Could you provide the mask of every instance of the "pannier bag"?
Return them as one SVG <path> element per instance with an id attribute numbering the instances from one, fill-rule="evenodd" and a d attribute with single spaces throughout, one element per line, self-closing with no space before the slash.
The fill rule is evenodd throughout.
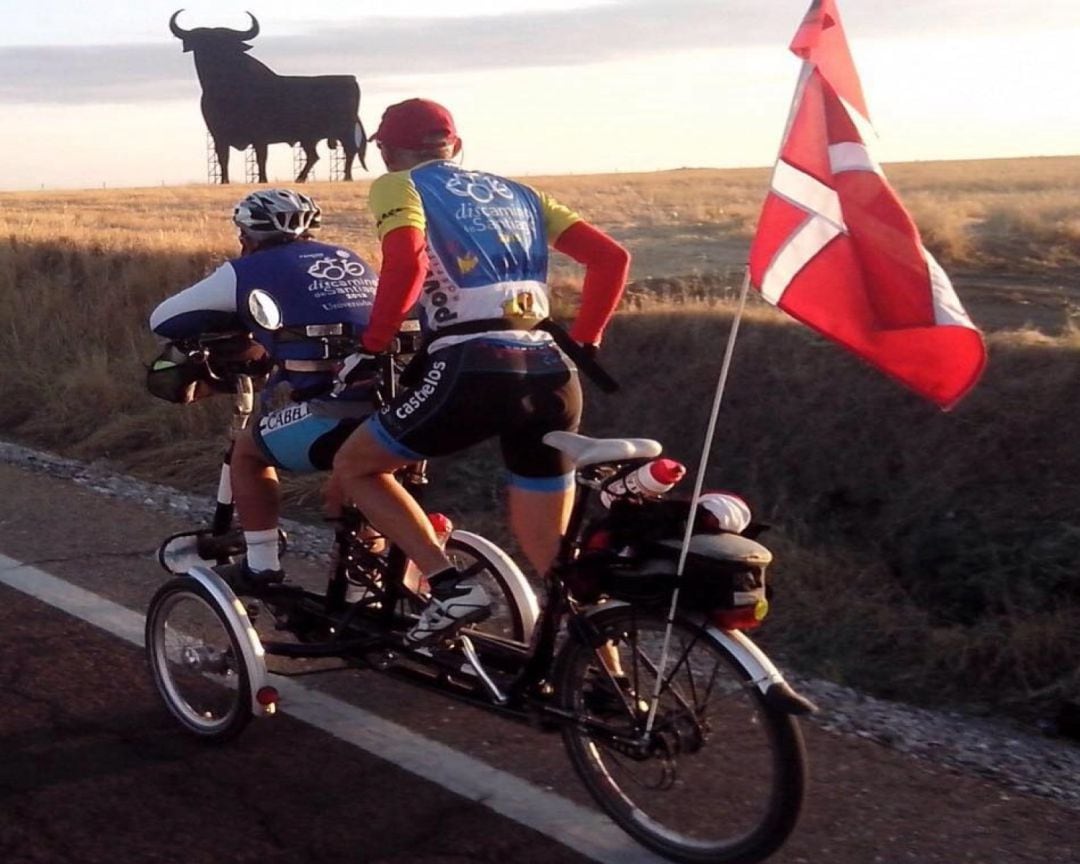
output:
<path id="1" fill-rule="evenodd" d="M 574 597 L 581 602 L 593 602 L 602 597 L 663 606 L 670 602 L 689 509 L 688 500 L 613 501 L 609 515 L 594 522 L 587 531 L 580 555 L 565 579 Z M 685 611 L 705 613 L 720 627 L 746 629 L 756 626 L 767 613 L 766 572 L 772 558 L 770 550 L 749 537 L 717 528 L 707 509 L 699 505 L 680 588 L 679 607 Z"/>

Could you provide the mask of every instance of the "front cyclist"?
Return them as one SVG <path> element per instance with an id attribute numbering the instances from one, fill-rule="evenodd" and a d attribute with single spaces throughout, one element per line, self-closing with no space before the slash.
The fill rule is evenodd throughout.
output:
<path id="1" fill-rule="evenodd" d="M 155 333 L 169 339 L 185 339 L 216 332 L 249 332 L 266 350 L 276 365 L 270 383 L 288 385 L 289 405 L 275 409 L 267 407 L 259 421 L 236 438 L 230 465 L 234 497 L 247 545 L 247 557 L 238 576 L 249 585 L 282 581 L 277 532 L 281 501 L 277 467 L 297 471 L 329 470 L 337 448 L 372 410 L 369 387 L 363 382 L 344 388 L 340 382 L 342 366 L 368 322 L 377 285 L 373 270 L 355 253 L 345 247 L 313 241 L 311 233 L 320 227 L 321 210 L 309 196 L 287 189 L 267 189 L 252 193 L 237 204 L 232 218 L 239 231 L 241 255 L 218 268 L 206 278 L 162 302 L 152 313 L 149 324 Z M 263 396 L 269 396 L 278 389 L 269 385 Z"/>
<path id="2" fill-rule="evenodd" d="M 459 575 L 442 551 L 420 506 L 393 478 L 393 471 L 412 461 L 455 452 L 497 435 L 509 473 L 510 523 L 531 565 L 543 575 L 554 557 L 573 502 L 573 474 L 567 457 L 541 442 L 548 431 L 577 429 L 581 411 L 581 392 L 575 366 L 544 329 L 549 311 L 547 276 L 549 244 L 586 265 L 582 306 L 564 347 L 587 363 L 622 292 L 630 257 L 621 246 L 551 198 L 527 186 L 493 174 L 464 170 L 450 161 L 461 149 L 452 117 L 440 104 L 413 98 L 388 108 L 374 137 L 390 172 L 374 182 L 369 197 L 382 245 L 383 262 L 372 320 L 361 341 L 365 352 L 386 350 L 407 310 L 419 299 L 428 355 L 411 388 L 354 432 L 335 458 L 335 477 L 348 496 L 363 503 L 366 517 L 404 550 L 431 582 L 431 601 L 406 639 L 417 646 L 448 635 L 463 624 L 486 617 L 488 598 L 481 587 L 458 586 Z"/>

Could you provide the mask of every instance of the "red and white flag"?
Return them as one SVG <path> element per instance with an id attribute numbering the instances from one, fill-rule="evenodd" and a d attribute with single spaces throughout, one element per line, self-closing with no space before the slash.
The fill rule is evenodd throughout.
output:
<path id="1" fill-rule="evenodd" d="M 853 352 L 945 410 L 954 405 L 978 380 L 986 359 L 983 339 L 965 312 L 946 274 L 923 246 L 917 229 L 866 146 L 870 131 L 868 113 L 834 0 L 814 0 L 790 48 L 804 62 L 778 161 L 750 251 L 750 281 L 769 302 Z"/>

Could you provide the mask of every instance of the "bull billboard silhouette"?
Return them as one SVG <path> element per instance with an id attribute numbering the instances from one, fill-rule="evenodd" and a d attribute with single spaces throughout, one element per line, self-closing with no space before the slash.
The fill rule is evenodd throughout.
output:
<path id="1" fill-rule="evenodd" d="M 318 158 L 317 143 L 325 138 L 332 149 L 339 141 L 345 153 L 344 178 L 351 181 L 353 156 L 357 156 L 364 169 L 367 138 L 358 115 L 360 91 L 356 78 L 350 75 L 280 76 L 247 53 L 252 47 L 246 43 L 259 35 L 259 23 L 249 11 L 251 26 L 246 32 L 221 27 L 184 30 L 176 23 L 182 8 L 171 16 L 169 24 L 172 34 L 182 41 L 183 52 L 192 52 L 202 91 L 201 108 L 221 169 L 221 183 L 228 183 L 229 146 L 242 150 L 254 146 L 260 182 L 267 182 L 266 169 L 267 148 L 270 143 L 302 144 L 306 160 L 296 179 L 303 183 Z"/>

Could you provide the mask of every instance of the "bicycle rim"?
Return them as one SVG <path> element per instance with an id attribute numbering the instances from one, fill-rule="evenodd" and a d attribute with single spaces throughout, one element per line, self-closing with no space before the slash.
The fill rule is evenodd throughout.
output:
<path id="1" fill-rule="evenodd" d="M 776 851 L 794 828 L 802 798 L 805 765 L 802 739 L 792 717 L 770 709 L 725 648 L 692 623 L 676 620 L 652 733 L 646 737 L 644 727 L 655 689 L 666 622 L 663 614 L 620 607 L 593 616 L 603 641 L 615 646 L 627 682 L 620 686 L 613 680 L 599 651 L 576 641 L 568 644 L 560 660 L 558 682 L 561 704 L 580 718 L 564 727 L 564 740 L 572 762 L 597 802 L 629 833 L 645 845 L 673 859 L 688 862 L 755 862 Z"/>
<path id="2" fill-rule="evenodd" d="M 249 677 L 243 663 L 240 647 L 213 600 L 198 586 L 185 584 L 188 580 L 180 579 L 165 586 L 153 599 L 147 619 L 146 645 L 148 658 L 156 685 L 171 713 L 188 730 L 205 738 L 225 739 L 238 733 L 251 718 L 251 697 Z"/>

